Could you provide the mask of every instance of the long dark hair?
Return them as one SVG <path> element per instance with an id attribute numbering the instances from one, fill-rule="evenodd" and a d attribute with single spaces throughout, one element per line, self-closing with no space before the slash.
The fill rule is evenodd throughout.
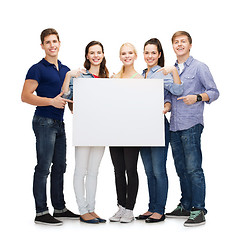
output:
<path id="1" fill-rule="evenodd" d="M 88 70 L 90 69 L 91 65 L 90 61 L 87 58 L 88 52 L 90 47 L 95 45 L 99 45 L 102 49 L 103 54 L 104 53 L 104 49 L 102 44 L 100 42 L 96 41 L 92 41 L 86 46 L 85 51 L 85 58 L 84 67 Z M 106 66 L 106 62 L 105 55 L 100 65 L 99 73 L 99 77 L 102 78 L 108 78 L 109 76 L 109 72 Z"/>
<path id="2" fill-rule="evenodd" d="M 164 54 L 161 43 L 157 38 L 151 38 L 151 39 L 147 41 L 144 45 L 144 50 L 146 46 L 146 45 L 151 44 L 155 45 L 156 46 L 157 46 L 158 51 L 159 55 L 161 52 L 161 55 L 159 59 L 158 60 L 158 65 L 162 67 L 164 67 L 165 60 L 164 58 Z"/>

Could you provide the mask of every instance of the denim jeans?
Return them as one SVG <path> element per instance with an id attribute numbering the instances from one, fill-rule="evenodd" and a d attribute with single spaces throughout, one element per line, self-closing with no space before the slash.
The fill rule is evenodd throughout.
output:
<path id="1" fill-rule="evenodd" d="M 166 168 L 166 164 L 169 141 L 170 136 L 169 129 L 169 123 L 165 117 L 165 147 L 142 147 L 140 151 L 141 156 L 144 166 L 147 177 L 149 194 L 149 206 L 148 211 L 152 212 L 156 212 L 162 215 L 164 214 L 167 197 L 168 189 L 168 180 Z"/>
<path id="2" fill-rule="evenodd" d="M 202 167 L 201 137 L 203 127 L 201 124 L 197 124 L 189 129 L 175 132 L 171 132 L 171 140 L 170 140 L 176 171 L 179 177 L 182 195 L 182 197 L 180 201 L 184 209 L 189 210 L 194 207 L 203 210 L 206 214 L 205 203 L 205 179 Z"/>
<path id="3" fill-rule="evenodd" d="M 97 179 L 99 167 L 104 153 L 105 147 L 98 146 L 94 147 L 84 146 L 75 146 L 75 163 L 74 182 L 73 180 L 75 194 L 80 214 L 81 215 L 85 214 L 89 212 L 93 212 L 95 208 L 95 199 L 97 187 Z"/>
<path id="4" fill-rule="evenodd" d="M 40 117 L 35 115 L 32 122 L 33 130 L 35 134 L 36 138 L 37 164 L 35 168 L 33 184 L 33 192 L 35 200 L 36 210 L 37 214 L 42 213 L 48 212 L 46 191 L 47 179 L 51 165 L 50 186 L 51 200 L 53 207 L 57 210 L 61 210 L 65 208 L 65 204 L 63 192 L 63 175 L 66 169 L 66 139 L 64 123 L 60 121 L 48 118 Z"/>

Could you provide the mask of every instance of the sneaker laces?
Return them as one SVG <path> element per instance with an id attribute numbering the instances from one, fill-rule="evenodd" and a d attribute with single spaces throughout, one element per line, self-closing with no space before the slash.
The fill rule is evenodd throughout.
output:
<path id="1" fill-rule="evenodd" d="M 193 220 L 202 213 L 201 212 L 200 210 L 196 211 L 192 211 L 191 210 L 189 219 Z"/>
<path id="2" fill-rule="evenodd" d="M 182 213 L 184 209 L 181 205 L 178 205 L 176 209 L 174 211 L 180 210 Z"/>

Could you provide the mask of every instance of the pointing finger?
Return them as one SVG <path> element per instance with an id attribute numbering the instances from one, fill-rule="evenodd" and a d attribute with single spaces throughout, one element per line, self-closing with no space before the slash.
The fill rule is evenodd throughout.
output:
<path id="1" fill-rule="evenodd" d="M 182 97 L 177 98 L 177 100 L 185 99 L 187 97 L 184 96 Z"/>

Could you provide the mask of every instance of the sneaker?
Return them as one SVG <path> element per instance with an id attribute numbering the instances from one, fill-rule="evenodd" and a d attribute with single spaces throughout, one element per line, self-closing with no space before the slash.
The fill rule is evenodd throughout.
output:
<path id="1" fill-rule="evenodd" d="M 67 209 L 62 211 L 55 210 L 53 214 L 53 217 L 63 220 L 64 219 L 78 220 L 80 219 L 80 215 L 75 214 L 70 211 L 70 210 Z"/>
<path id="2" fill-rule="evenodd" d="M 206 222 L 204 214 L 205 213 L 201 210 L 192 210 L 190 213 L 190 217 L 188 219 L 184 224 L 184 226 L 189 227 L 195 226 L 199 226 L 205 224 Z"/>
<path id="3" fill-rule="evenodd" d="M 119 209 L 110 219 L 109 217 L 110 222 L 119 222 L 121 218 L 126 210 L 125 208 L 120 205 L 119 204 Z"/>
<path id="4" fill-rule="evenodd" d="M 184 209 L 181 204 L 179 204 L 176 209 L 169 213 L 166 213 L 166 217 L 171 218 L 185 218 L 183 219 L 189 218 L 190 214 L 190 211 Z"/>
<path id="5" fill-rule="evenodd" d="M 126 209 L 120 220 L 121 223 L 129 223 L 133 221 L 134 219 L 133 211 L 132 210 Z"/>
<path id="6" fill-rule="evenodd" d="M 36 224 L 40 224 L 49 225 L 58 226 L 63 224 L 62 222 L 56 219 L 48 213 L 40 216 L 36 216 L 35 218 L 35 222 Z"/>

